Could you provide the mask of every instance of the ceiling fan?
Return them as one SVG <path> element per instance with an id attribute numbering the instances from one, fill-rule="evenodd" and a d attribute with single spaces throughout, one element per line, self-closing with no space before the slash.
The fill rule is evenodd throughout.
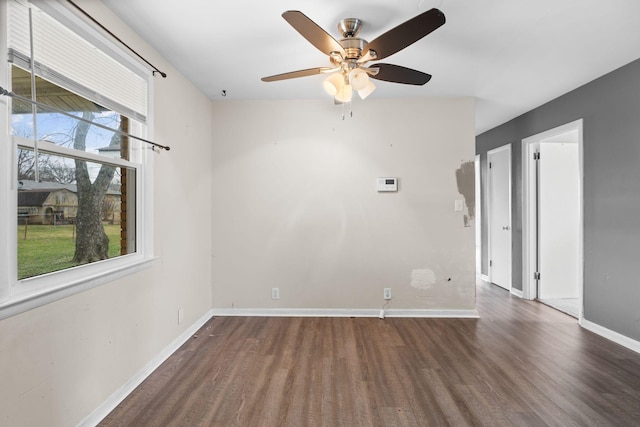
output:
<path id="1" fill-rule="evenodd" d="M 314 46 L 329 57 L 332 67 L 319 67 L 284 73 L 262 78 L 262 81 L 269 82 L 322 74 L 331 74 L 324 82 L 325 90 L 334 96 L 336 103 L 346 103 L 351 101 L 353 90 L 357 91 L 361 98 L 365 98 L 376 88 L 370 78 L 378 80 L 411 85 L 425 85 L 431 78 L 430 74 L 393 64 L 377 63 L 367 66 L 368 62 L 381 60 L 399 51 L 421 39 L 445 23 L 445 16 L 440 10 L 433 8 L 397 26 L 369 42 L 357 36 L 362 27 L 362 20 L 355 18 L 342 19 L 338 26 L 343 38 L 338 41 L 300 11 L 286 11 L 282 15 L 287 22 Z"/>

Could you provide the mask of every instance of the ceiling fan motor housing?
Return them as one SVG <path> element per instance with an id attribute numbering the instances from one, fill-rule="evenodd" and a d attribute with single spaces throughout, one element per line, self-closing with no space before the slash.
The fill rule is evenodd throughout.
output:
<path id="1" fill-rule="evenodd" d="M 345 51 L 346 55 L 345 59 L 359 59 L 362 55 L 364 48 L 368 42 L 364 39 L 353 37 L 349 37 L 340 40 L 340 44 L 341 44 Z"/>
<path id="2" fill-rule="evenodd" d="M 346 55 L 344 59 L 349 60 L 356 60 L 361 57 L 364 48 L 368 42 L 366 40 L 356 37 L 361 29 L 363 24 L 362 20 L 355 18 L 344 18 L 338 25 L 338 29 L 344 38 L 340 40 L 340 45 L 344 48 Z"/>

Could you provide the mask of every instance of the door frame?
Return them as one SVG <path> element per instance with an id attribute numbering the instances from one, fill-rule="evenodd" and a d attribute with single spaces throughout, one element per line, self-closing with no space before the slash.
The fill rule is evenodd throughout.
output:
<path id="1" fill-rule="evenodd" d="M 535 197 L 536 185 L 536 167 L 533 155 L 540 142 L 574 131 L 578 133 L 579 190 L 578 263 L 579 323 L 582 324 L 583 316 L 584 270 L 584 229 L 583 225 L 584 211 L 583 186 L 584 182 L 583 153 L 583 118 L 523 139 L 522 144 L 522 179 L 523 185 L 522 216 L 523 232 L 522 269 L 523 297 L 531 300 L 536 298 L 536 283 L 534 276 L 536 265 L 537 250 L 536 227 L 537 209 Z"/>
<path id="2" fill-rule="evenodd" d="M 482 202 L 481 179 L 481 156 L 477 154 L 474 161 L 475 185 L 475 248 L 476 264 L 475 262 L 476 270 L 476 280 L 482 279 L 482 217 L 481 212 Z"/>
<path id="3" fill-rule="evenodd" d="M 511 266 L 510 267 L 511 274 L 507 288 L 511 293 L 513 290 L 513 247 L 512 208 L 512 151 L 512 144 L 509 143 L 488 151 L 487 154 L 487 216 L 488 220 L 487 225 L 487 258 L 489 263 L 488 270 L 488 279 L 493 284 L 493 268 L 491 264 L 492 259 L 492 243 L 491 238 L 492 232 L 491 228 L 492 208 L 492 175 L 490 171 L 491 155 L 504 150 L 508 151 L 508 174 L 509 178 L 508 185 L 508 203 L 509 207 L 508 212 L 508 225 L 510 228 L 510 249 L 509 253 Z"/>

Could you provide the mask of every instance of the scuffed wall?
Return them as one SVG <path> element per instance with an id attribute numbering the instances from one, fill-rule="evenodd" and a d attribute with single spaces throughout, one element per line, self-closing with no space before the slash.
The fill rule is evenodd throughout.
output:
<path id="1" fill-rule="evenodd" d="M 456 178 L 458 191 L 464 198 L 464 207 L 467 209 L 463 218 L 465 226 L 470 226 L 471 222 L 475 217 L 475 161 L 469 161 L 467 162 L 463 162 L 461 166 L 456 170 Z"/>
<path id="2" fill-rule="evenodd" d="M 392 288 L 393 299 L 387 309 L 475 309 L 475 281 L 473 211 L 475 206 L 473 172 L 474 146 L 473 98 L 385 100 L 371 98 L 354 104 L 354 116 L 342 121 L 340 108 L 327 101 L 214 102 L 213 192 L 213 308 L 254 308 L 379 309 L 383 304 L 383 288 Z M 398 177 L 399 191 L 382 194 L 376 191 L 377 177 Z M 453 204 L 463 196 L 467 210 L 456 211 Z M 280 288 L 280 300 L 271 300 L 271 287 Z"/>

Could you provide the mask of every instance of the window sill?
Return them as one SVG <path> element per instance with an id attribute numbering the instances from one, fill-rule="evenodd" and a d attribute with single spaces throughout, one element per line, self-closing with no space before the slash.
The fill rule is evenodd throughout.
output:
<path id="1" fill-rule="evenodd" d="M 156 257 L 144 258 L 140 256 L 133 255 L 128 259 L 118 259 L 86 265 L 69 270 L 31 279 L 27 279 L 15 285 L 13 289 L 25 287 L 21 292 L 13 293 L 0 302 L 0 320 L 7 318 L 93 288 L 149 268 Z"/>

